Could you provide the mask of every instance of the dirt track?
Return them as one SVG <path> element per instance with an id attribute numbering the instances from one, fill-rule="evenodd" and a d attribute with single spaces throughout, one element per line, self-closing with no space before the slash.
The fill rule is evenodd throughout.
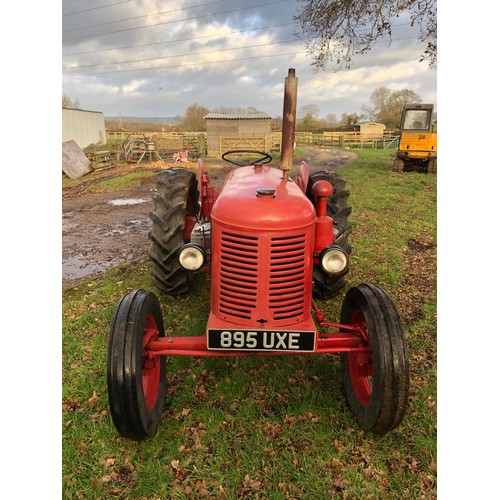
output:
<path id="1" fill-rule="evenodd" d="M 160 170 L 169 166 L 167 163 L 156 162 L 152 164 L 143 163 L 139 166 L 122 164 L 111 169 L 100 172 L 94 172 L 82 177 L 77 185 L 63 189 L 62 216 L 62 268 L 63 286 L 67 286 L 82 278 L 98 274 L 115 265 L 122 263 L 147 259 L 150 245 L 148 235 L 151 225 L 149 214 L 153 206 L 152 198 L 155 191 L 155 176 L 128 190 L 94 194 L 84 193 L 83 187 L 97 183 L 104 179 L 121 176 L 132 171 L 141 170 Z M 325 169 L 334 170 L 352 161 L 357 155 L 343 151 L 308 148 L 305 157 L 294 162 L 297 166 L 302 159 L 308 163 L 311 171 Z M 206 160 L 206 164 L 211 167 L 212 180 L 217 187 L 221 184 L 229 165 L 221 160 Z M 218 169 L 213 168 L 220 165 Z"/>

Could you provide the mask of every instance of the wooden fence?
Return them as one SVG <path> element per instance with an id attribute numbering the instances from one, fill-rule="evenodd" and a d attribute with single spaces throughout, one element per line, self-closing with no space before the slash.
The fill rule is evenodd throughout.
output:
<path id="1" fill-rule="evenodd" d="M 172 154 L 183 151 L 189 146 L 193 157 L 207 155 L 207 141 L 205 132 L 153 132 L 125 131 L 115 131 L 111 130 L 107 132 L 107 139 L 109 143 L 113 145 L 113 149 L 116 154 L 120 152 L 126 140 L 132 137 L 147 137 L 149 141 L 153 142 L 158 153 L 165 159 L 170 159 Z"/>
<path id="2" fill-rule="evenodd" d="M 371 148 L 380 149 L 388 147 L 395 146 L 395 138 L 394 131 L 386 131 L 382 134 L 370 134 L 358 132 L 324 132 L 320 133 L 304 132 L 296 132 L 296 143 L 299 145 L 313 145 L 328 146 L 342 148 Z"/>
<path id="3" fill-rule="evenodd" d="M 159 154 L 166 159 L 170 159 L 173 153 L 184 151 L 189 144 L 192 157 L 207 155 L 207 132 L 156 132 L 124 131 L 109 130 L 106 134 L 113 155 L 116 159 L 120 158 L 125 140 L 131 136 L 145 136 L 154 143 Z M 394 131 L 386 131 L 382 134 L 371 134 L 356 132 L 323 132 L 319 133 L 305 132 L 295 132 L 296 146 L 316 145 L 324 147 L 351 148 L 370 148 L 379 149 L 397 146 L 397 136 L 394 135 Z M 219 157 L 226 151 L 244 149 L 272 152 L 281 151 L 281 132 L 272 132 L 274 133 L 259 136 L 237 135 L 225 135 L 219 137 L 218 152 Z"/>
<path id="4" fill-rule="evenodd" d="M 262 136 L 249 136 L 240 134 L 236 135 L 224 136 L 219 136 L 219 157 L 225 152 L 231 150 L 254 150 L 266 152 L 279 151 L 281 150 L 281 133 L 273 133 Z"/>

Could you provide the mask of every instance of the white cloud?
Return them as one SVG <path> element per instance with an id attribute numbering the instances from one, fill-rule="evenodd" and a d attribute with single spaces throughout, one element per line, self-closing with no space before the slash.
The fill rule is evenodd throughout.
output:
<path id="1" fill-rule="evenodd" d="M 436 75 L 418 61 L 421 51 L 414 41 L 394 41 L 390 48 L 379 43 L 369 54 L 355 58 L 351 70 L 313 72 L 310 59 L 301 41 L 290 42 L 293 38 L 292 16 L 297 6 L 293 1 L 271 6 L 247 9 L 249 2 L 222 2 L 197 8 L 198 0 L 181 0 L 168 6 L 157 0 L 143 0 L 139 9 L 126 3 L 115 7 L 113 16 L 104 9 L 91 12 L 80 22 L 80 26 L 155 12 L 174 11 L 169 13 L 63 33 L 63 39 L 94 32 L 101 33 L 126 29 L 146 24 L 165 23 L 158 26 L 75 40 L 63 44 L 63 67 L 81 67 L 63 72 L 63 92 L 82 103 L 82 107 L 104 111 L 107 116 L 121 114 L 149 116 L 158 114 L 158 98 L 171 114 L 182 114 L 194 101 L 209 108 L 221 106 L 254 106 L 273 115 L 281 115 L 284 79 L 290 67 L 296 68 L 299 84 L 299 104 L 318 104 L 322 114 L 360 111 L 362 104 L 369 104 L 369 96 L 376 87 L 385 86 L 394 89 L 409 88 L 429 98 L 436 95 Z M 78 20 L 63 17 L 63 29 L 78 27 Z M 181 23 L 171 20 L 198 17 Z M 285 25 L 266 29 L 258 29 L 274 25 Z M 207 16 L 217 12 L 227 12 L 219 15 Z"/>
<path id="2" fill-rule="evenodd" d="M 126 94 L 137 95 L 141 94 L 138 92 L 139 88 L 145 84 L 147 80 L 141 79 L 143 80 L 133 80 L 130 84 L 124 85 L 122 87 L 122 92 Z"/>

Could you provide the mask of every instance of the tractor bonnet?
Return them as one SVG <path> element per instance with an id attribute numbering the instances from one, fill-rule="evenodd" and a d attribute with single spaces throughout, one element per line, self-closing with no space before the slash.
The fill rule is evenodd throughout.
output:
<path id="1" fill-rule="evenodd" d="M 222 189 L 212 210 L 212 221 L 232 227 L 241 227 L 252 230 L 270 229 L 275 230 L 288 230 L 308 226 L 316 221 L 316 215 L 314 207 L 301 190 L 294 182 L 283 180 L 281 170 L 271 167 L 255 165 L 240 168 L 231 172 L 226 179 Z"/>

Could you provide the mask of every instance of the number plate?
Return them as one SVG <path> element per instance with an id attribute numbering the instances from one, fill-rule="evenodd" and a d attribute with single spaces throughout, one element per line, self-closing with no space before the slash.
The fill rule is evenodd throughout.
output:
<path id="1" fill-rule="evenodd" d="M 238 350 L 271 351 L 310 352 L 315 350 L 316 332 L 312 331 L 288 331 L 266 330 L 234 330 L 208 329 L 208 349 L 217 350 Z"/>

